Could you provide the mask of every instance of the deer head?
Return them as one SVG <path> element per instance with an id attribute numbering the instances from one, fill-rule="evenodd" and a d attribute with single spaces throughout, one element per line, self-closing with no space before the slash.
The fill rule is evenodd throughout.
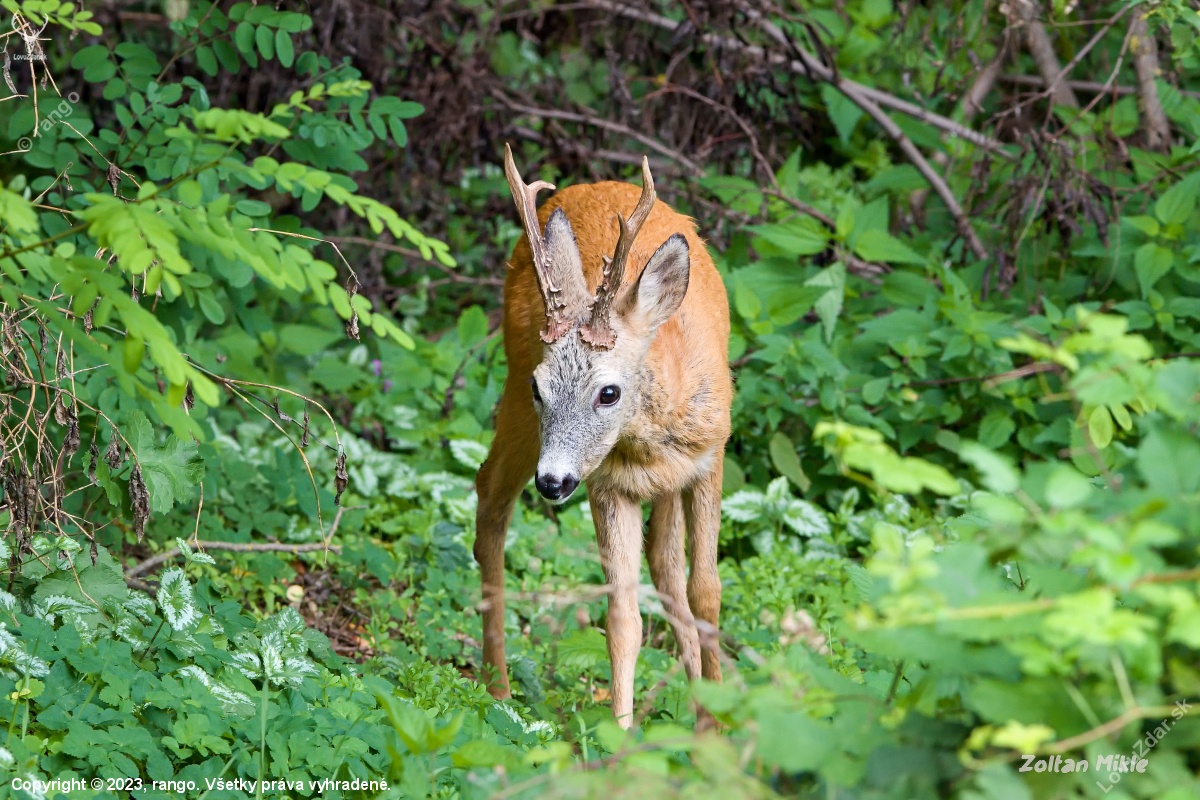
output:
<path id="1" fill-rule="evenodd" d="M 619 237 L 613 255 L 602 254 L 606 266 L 595 296 L 587 290 L 578 243 L 565 212 L 560 207 L 551 214 L 544 233 L 539 229 L 536 211 L 536 192 L 553 186 L 539 180 L 528 186 L 522 181 L 506 145 L 505 164 L 507 179 L 531 248 L 533 264 L 547 314 L 541 337 L 546 344 L 541 363 L 535 368 L 531 382 L 534 404 L 540 417 L 541 451 L 535 485 L 546 498 L 561 502 L 604 460 L 630 421 L 644 407 L 639 398 L 646 355 L 658 329 L 680 307 L 688 287 L 689 251 L 687 240 L 680 232 L 670 235 L 647 262 L 633 286 L 621 289 L 635 240 L 657 200 L 647 159 L 643 159 L 643 186 L 639 200 L 628 220 L 618 214 Z"/>

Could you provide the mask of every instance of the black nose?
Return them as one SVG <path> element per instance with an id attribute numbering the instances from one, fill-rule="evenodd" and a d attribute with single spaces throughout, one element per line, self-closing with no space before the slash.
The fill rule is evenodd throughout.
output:
<path id="1" fill-rule="evenodd" d="M 561 478 L 549 475 L 537 475 L 535 484 L 540 494 L 548 500 L 563 500 L 571 495 L 578 485 L 578 481 L 574 476 L 568 475 Z"/>

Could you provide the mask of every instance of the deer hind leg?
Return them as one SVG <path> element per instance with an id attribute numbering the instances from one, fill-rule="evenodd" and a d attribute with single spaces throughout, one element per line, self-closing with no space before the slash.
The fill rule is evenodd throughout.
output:
<path id="1" fill-rule="evenodd" d="M 684 515 L 680 493 L 671 493 L 653 501 L 646 542 L 646 547 L 651 576 L 674 632 L 680 649 L 680 657 L 689 680 L 701 677 L 701 660 L 698 634 L 687 595 L 687 581 L 684 545 Z"/>
<path id="2" fill-rule="evenodd" d="M 638 599 L 642 543 L 642 522 L 640 504 L 635 500 L 619 493 L 600 490 L 589 486 L 589 495 L 602 565 L 609 590 L 606 635 L 612 670 L 611 698 L 614 718 L 621 727 L 630 728 L 633 718 L 633 687 L 643 628 Z"/>
<path id="3" fill-rule="evenodd" d="M 516 499 L 535 471 L 539 452 L 537 437 L 538 424 L 531 398 L 504 393 L 496 418 L 496 435 L 487 459 L 475 479 L 478 498 L 474 555 L 480 567 L 483 599 L 483 677 L 491 695 L 497 699 L 505 699 L 511 696 L 505 658 L 504 546 Z"/>
<path id="4" fill-rule="evenodd" d="M 697 619 L 701 645 L 702 674 L 705 679 L 719 682 L 721 678 L 718 629 L 721 594 L 721 584 L 717 567 L 722 475 L 721 453 L 717 453 L 713 470 L 684 491 L 683 501 L 689 539 L 690 573 L 687 590 L 690 608 Z"/>

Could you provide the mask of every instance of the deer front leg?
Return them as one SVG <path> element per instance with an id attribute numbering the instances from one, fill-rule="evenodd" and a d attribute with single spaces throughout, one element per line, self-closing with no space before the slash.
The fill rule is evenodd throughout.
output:
<path id="1" fill-rule="evenodd" d="M 504 622 L 505 612 L 504 587 L 505 583 L 504 546 L 516 499 L 535 469 L 538 450 L 536 435 L 536 422 L 528 385 L 518 381 L 513 388 L 508 388 L 501 401 L 496 420 L 496 435 L 488 457 L 477 475 L 476 484 L 478 499 L 474 555 L 480 567 L 482 589 L 483 645 L 483 666 L 481 678 L 494 698 L 506 699 L 511 696 L 506 667 Z"/>
<path id="2" fill-rule="evenodd" d="M 589 497 L 596 529 L 600 555 L 609 593 L 606 635 L 612 670 L 611 695 L 613 714 L 618 724 L 629 729 L 633 720 L 633 690 L 637 658 L 640 650 L 643 627 L 638 604 L 638 596 L 642 543 L 642 522 L 640 506 L 637 501 L 621 494 L 589 487 Z"/>
<path id="3" fill-rule="evenodd" d="M 652 578 L 679 646 L 680 658 L 689 681 L 701 677 L 701 661 L 698 635 L 686 592 L 687 575 L 684 542 L 684 517 L 680 494 L 674 493 L 653 500 L 646 541 L 647 558 Z"/>
<path id="4" fill-rule="evenodd" d="M 508 520 L 511 516 L 511 504 L 506 512 L 484 514 L 481 503 L 474 547 L 474 555 L 480 567 L 482 590 L 483 652 L 483 669 L 480 677 L 493 697 L 497 699 L 508 699 L 511 695 L 506 667 L 504 622 L 505 610 L 504 587 L 505 578 L 504 563 L 504 546 Z"/>
<path id="5" fill-rule="evenodd" d="M 713 470 L 686 490 L 683 499 L 689 539 L 690 571 L 687 589 L 689 605 L 698 622 L 702 652 L 702 672 L 704 679 L 720 682 L 721 676 L 718 629 L 722 587 L 718 571 L 718 548 L 722 475 L 721 453 L 717 453 Z"/>

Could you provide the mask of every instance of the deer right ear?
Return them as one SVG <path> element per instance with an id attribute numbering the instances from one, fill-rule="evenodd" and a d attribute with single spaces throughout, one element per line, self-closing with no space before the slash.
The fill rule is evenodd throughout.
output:
<path id="1" fill-rule="evenodd" d="M 551 214 L 546 226 L 544 238 L 548 261 L 548 273 L 552 283 L 561 290 L 567 287 L 572 289 L 572 296 L 581 293 L 580 303 L 588 300 L 583 274 L 583 267 L 576 237 L 567 216 L 560 206 Z"/>
<path id="2" fill-rule="evenodd" d="M 674 234 L 651 256 L 627 300 L 626 315 L 635 319 L 649 331 L 655 330 L 669 319 L 678 310 L 687 292 L 690 272 L 690 252 L 687 240 L 682 234 Z"/>

